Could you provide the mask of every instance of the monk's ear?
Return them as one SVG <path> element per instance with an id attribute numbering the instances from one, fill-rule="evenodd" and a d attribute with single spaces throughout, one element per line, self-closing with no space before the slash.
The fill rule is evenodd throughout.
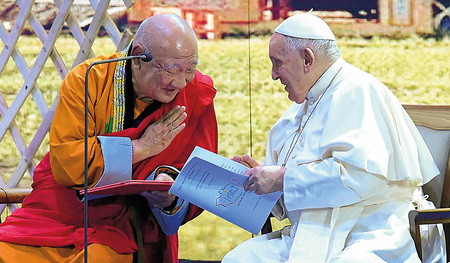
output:
<path id="1" fill-rule="evenodd" d="M 315 57 L 313 51 L 309 48 L 305 48 L 304 51 L 304 61 L 305 71 L 309 71 L 311 70 L 315 63 Z"/>
<path id="2" fill-rule="evenodd" d="M 133 45 L 131 53 L 131 55 L 135 56 L 136 55 L 142 55 L 144 52 L 144 50 L 141 44 L 135 44 L 137 45 Z M 135 66 L 139 68 L 141 67 L 141 59 L 132 59 L 132 66 Z"/>

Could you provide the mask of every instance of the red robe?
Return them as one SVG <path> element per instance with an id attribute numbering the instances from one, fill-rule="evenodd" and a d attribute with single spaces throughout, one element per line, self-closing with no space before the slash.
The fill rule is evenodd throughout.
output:
<path id="1" fill-rule="evenodd" d="M 49 154 L 47 154 L 36 168 L 33 178 L 33 191 L 23 202 L 21 208 L 15 210 L 0 226 L 0 241 L 26 245 L 59 247 L 74 246 L 80 249 L 84 249 L 84 203 L 79 201 L 73 188 L 61 185 L 56 182 L 51 170 Z M 144 179 L 159 165 L 170 165 L 181 169 L 194 147 L 198 146 L 217 153 L 217 124 L 214 110 L 213 99 L 216 93 L 211 78 L 197 71 L 195 79 L 182 90 L 172 102 L 163 105 L 148 117 L 136 128 L 131 128 L 115 133 L 107 134 L 107 136 L 120 136 L 134 139 L 139 137 L 148 125 L 156 121 L 176 105 L 185 105 L 187 110 L 186 127 L 172 142 L 165 150 L 156 156 L 145 160 L 133 166 L 133 179 Z M 97 243 L 109 246 L 118 253 L 134 253 L 137 248 L 129 218 L 128 210 L 126 204 L 126 197 L 116 196 L 89 201 L 88 243 Z M 164 254 L 164 262 L 178 262 L 178 235 L 166 236 L 162 231 L 153 215 L 151 214 L 142 224 L 144 243 L 153 244 L 151 248 Z M 185 218 L 184 223 L 198 216 L 202 210 L 191 204 Z"/>

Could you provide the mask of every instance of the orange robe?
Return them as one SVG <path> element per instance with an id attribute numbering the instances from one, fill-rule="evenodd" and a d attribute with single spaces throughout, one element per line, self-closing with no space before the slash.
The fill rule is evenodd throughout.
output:
<path id="1" fill-rule="evenodd" d="M 22 207 L 16 210 L 0 226 L 0 241 L 35 246 L 64 247 L 74 247 L 80 249 L 84 248 L 84 204 L 77 199 L 75 187 L 83 185 L 84 181 L 84 77 L 87 68 L 93 59 L 76 66 L 67 76 L 61 86 L 60 97 L 50 132 L 50 151 L 35 169 L 33 180 L 33 191 L 24 201 Z M 132 166 L 132 179 L 145 179 L 158 165 L 172 165 L 180 170 L 194 147 L 199 146 L 217 153 L 217 125 L 213 102 L 215 94 L 211 78 L 197 71 L 195 77 L 177 96 L 172 102 L 165 104 L 143 120 L 139 127 L 105 135 L 135 138 L 142 134 L 146 127 L 160 118 L 176 105 L 185 105 L 187 110 L 186 127 L 162 153 Z M 96 137 L 105 134 L 105 127 L 113 113 L 113 100 L 114 96 L 113 81 L 115 63 L 92 66 L 89 76 L 89 99 L 88 103 L 89 137 L 88 142 L 89 164 L 88 181 L 90 186 L 97 182 L 102 175 L 104 168 L 104 162 L 100 143 Z M 127 209 L 127 198 L 123 196 L 116 196 L 89 201 L 88 244 L 96 243 L 108 246 L 118 253 L 127 254 L 135 252 L 137 248 Z M 149 212 L 142 225 L 144 243 L 153 250 L 145 253 L 160 255 L 163 262 L 178 262 L 178 235 L 165 236 L 153 215 Z M 201 213 L 200 209 L 191 204 L 183 222 L 191 220 Z M 142 111 L 142 102 L 137 101 L 135 113 Z M 105 59 L 117 57 L 118 53 L 108 57 L 102 56 L 95 59 Z"/>
<path id="2" fill-rule="evenodd" d="M 0 262 L 11 263 L 21 263 L 25 262 L 40 263 L 58 262 L 71 263 L 84 263 L 84 250 L 80 250 L 72 247 L 39 247 L 14 244 L 12 243 L 0 242 Z M 93 243 L 88 246 L 88 262 L 119 263 L 133 262 L 133 254 L 119 254 L 107 246 Z"/>

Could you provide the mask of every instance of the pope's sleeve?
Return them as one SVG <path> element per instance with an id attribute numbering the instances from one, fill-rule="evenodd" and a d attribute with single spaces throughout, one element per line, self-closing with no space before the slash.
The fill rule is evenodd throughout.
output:
<path id="1" fill-rule="evenodd" d="M 349 94 L 345 92 L 334 94 L 328 105 L 321 110 L 325 112 L 322 118 L 311 121 L 324 121 L 322 133 L 315 141 L 307 139 L 305 143 L 317 143 L 319 148 L 319 155 L 309 161 L 299 160 L 293 160 L 293 164 L 286 170 L 284 181 L 284 199 L 286 206 L 289 210 L 312 208 L 337 207 L 349 205 L 366 200 L 378 194 L 389 182 L 386 175 L 389 164 L 389 155 L 391 154 L 389 126 L 385 124 L 384 118 L 389 115 L 377 99 L 372 99 L 377 96 L 361 89 L 355 88 Z"/>
<path id="2" fill-rule="evenodd" d="M 365 200 L 377 194 L 379 190 L 384 188 L 388 182 L 384 177 L 372 174 L 348 164 L 342 163 L 331 157 L 326 159 L 306 164 L 302 164 L 297 167 L 286 170 L 284 181 L 284 201 L 288 210 L 292 210 L 314 208 L 337 207 L 349 205 Z"/>

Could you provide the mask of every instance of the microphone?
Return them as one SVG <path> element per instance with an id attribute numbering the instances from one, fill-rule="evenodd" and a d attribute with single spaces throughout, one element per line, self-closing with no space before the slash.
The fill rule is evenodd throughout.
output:
<path id="1" fill-rule="evenodd" d="M 147 52 L 148 53 L 143 53 L 143 54 L 139 56 L 141 56 L 141 60 L 145 62 L 150 62 L 153 58 L 151 53 Z M 145 58 L 142 58 L 142 56 L 145 56 Z"/>
<path id="2" fill-rule="evenodd" d="M 86 72 L 85 84 L 87 81 L 88 74 L 92 66 L 100 64 L 102 64 L 114 62 L 125 60 L 138 59 L 140 59 L 145 62 L 149 62 L 153 59 L 152 54 L 147 52 L 140 55 L 125 56 L 125 57 L 109 59 L 96 61 L 90 64 Z"/>
<path id="3" fill-rule="evenodd" d="M 109 59 L 92 62 L 89 66 L 86 71 L 85 78 L 85 103 L 84 107 L 85 113 L 85 154 L 84 158 L 85 164 L 84 175 L 85 179 L 84 186 L 84 227 L 85 231 L 84 240 L 84 253 L 85 263 L 87 263 L 88 253 L 88 246 L 87 242 L 88 234 L 87 236 L 88 222 L 88 76 L 91 68 L 96 65 L 115 62 L 125 60 L 140 59 L 144 62 L 149 62 L 153 59 L 152 54 L 147 52 L 140 55 L 125 56 L 125 57 Z"/>

